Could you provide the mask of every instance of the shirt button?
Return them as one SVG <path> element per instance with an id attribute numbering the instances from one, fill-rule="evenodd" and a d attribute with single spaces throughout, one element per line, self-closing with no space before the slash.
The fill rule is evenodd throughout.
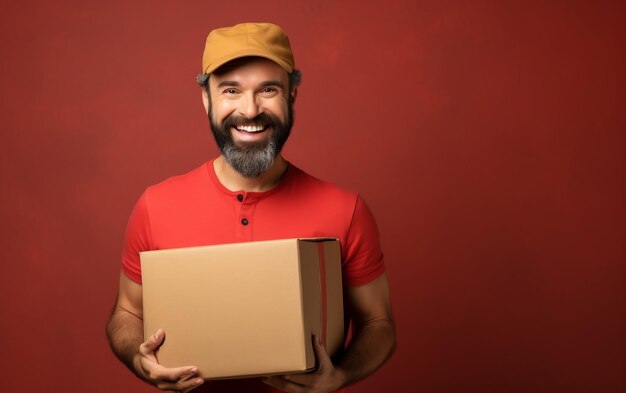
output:
<path id="1" fill-rule="evenodd" d="M 244 225 L 248 225 L 249 221 L 245 218 L 244 217 L 241 221 L 242 224 Z"/>
<path id="2" fill-rule="evenodd" d="M 242 194 L 238 194 L 237 197 L 236 197 L 239 202 L 243 201 L 244 197 Z"/>

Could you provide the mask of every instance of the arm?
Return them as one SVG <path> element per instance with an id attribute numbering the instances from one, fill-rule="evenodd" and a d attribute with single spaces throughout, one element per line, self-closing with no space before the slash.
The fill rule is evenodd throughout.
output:
<path id="1" fill-rule="evenodd" d="M 156 352 L 163 342 L 165 334 L 161 328 L 144 342 L 143 326 L 142 287 L 122 273 L 120 277 L 120 281 L 118 297 L 107 326 L 107 334 L 112 351 L 135 375 L 147 382 L 163 390 L 189 391 L 203 383 L 203 379 L 198 377 L 198 371 L 196 367 L 191 366 L 175 368 L 167 368 L 159 365 L 156 356 Z"/>
<path id="2" fill-rule="evenodd" d="M 388 285 L 386 273 L 371 282 L 362 286 L 347 288 L 347 302 L 350 308 L 355 329 L 352 341 L 341 358 L 333 365 L 326 351 L 316 339 L 314 345 L 319 366 L 317 370 L 311 373 L 279 376 L 264 379 L 265 383 L 283 391 L 293 393 L 316 392 L 332 392 L 366 377 L 381 367 L 391 355 L 395 348 L 395 330 L 390 306 Z"/>
<path id="3" fill-rule="evenodd" d="M 395 348 L 395 329 L 390 305 L 388 283 L 386 273 L 366 285 L 356 287 L 349 287 L 347 291 L 349 304 L 351 308 L 352 318 L 355 328 L 353 338 L 345 354 L 339 361 L 337 367 L 344 372 L 346 380 L 343 386 L 351 384 L 370 375 L 379 368 L 389 359 Z"/>

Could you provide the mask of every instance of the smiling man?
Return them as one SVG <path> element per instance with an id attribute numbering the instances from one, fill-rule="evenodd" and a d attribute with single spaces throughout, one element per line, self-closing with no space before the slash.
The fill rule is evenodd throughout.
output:
<path id="1" fill-rule="evenodd" d="M 294 59 L 287 36 L 278 26 L 267 23 L 247 23 L 212 31 L 208 36 L 203 57 L 203 73 L 198 77 L 204 106 L 221 155 L 191 171 L 148 188 L 139 199 L 129 220 L 123 255 L 118 298 L 107 327 L 111 348 L 121 361 L 140 378 L 164 391 L 257 392 L 330 392 L 338 390 L 370 375 L 388 359 L 395 347 L 395 334 L 388 293 L 388 286 L 376 224 L 368 208 L 359 195 L 310 176 L 282 157 L 281 152 L 293 126 L 293 109 L 301 74 L 294 67 Z M 345 349 L 331 359 L 318 341 L 313 340 L 318 368 L 310 373 L 236 380 L 202 381 L 194 364 L 171 369 L 158 365 L 157 352 L 167 333 L 160 329 L 144 340 L 143 335 L 141 269 L 138 252 L 149 250 L 297 237 L 336 237 L 340 240 L 345 309 L 352 325 L 352 337 Z"/>
<path id="2" fill-rule="evenodd" d="M 280 153 L 290 133 L 293 121 L 292 103 L 295 99 L 295 86 L 292 90 L 289 76 L 286 71 L 272 61 L 262 57 L 255 56 L 236 59 L 224 65 L 212 72 L 212 79 L 205 74 L 199 78 L 203 88 L 203 100 L 214 136 L 222 154 L 214 164 L 220 166 L 219 171 L 232 169 L 235 177 L 250 179 L 252 187 L 263 187 L 262 177 L 278 180 L 274 174 L 284 172 L 287 164 Z M 232 176 L 224 176 L 225 182 Z M 227 163 L 227 167 L 223 167 L 223 160 Z"/>

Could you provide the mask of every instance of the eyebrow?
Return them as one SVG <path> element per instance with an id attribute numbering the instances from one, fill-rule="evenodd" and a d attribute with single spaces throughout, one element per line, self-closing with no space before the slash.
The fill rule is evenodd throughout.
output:
<path id="1" fill-rule="evenodd" d="M 273 86 L 281 88 L 281 89 L 284 88 L 283 84 L 279 81 L 275 81 L 269 80 L 271 81 L 265 81 L 259 84 L 263 87 L 269 86 Z"/>
<path id="2" fill-rule="evenodd" d="M 270 80 L 268 81 L 264 81 L 259 84 L 261 87 L 274 86 L 281 88 L 281 89 L 285 87 L 283 85 L 280 81 L 274 80 Z M 239 87 L 241 86 L 239 82 L 226 80 L 227 81 L 223 81 L 218 84 L 217 88 L 230 87 Z"/>

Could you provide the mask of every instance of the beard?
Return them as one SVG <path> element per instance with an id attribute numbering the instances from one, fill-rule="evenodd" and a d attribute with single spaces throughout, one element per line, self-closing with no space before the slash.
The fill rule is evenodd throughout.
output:
<path id="1" fill-rule="evenodd" d="M 215 121 L 212 111 L 212 106 L 209 100 L 209 120 L 211 129 L 218 146 L 227 163 L 243 176 L 247 178 L 255 178 L 267 172 L 273 164 L 275 159 L 281 151 L 289 136 L 293 123 L 293 114 L 292 103 L 289 103 L 287 110 L 287 118 L 284 122 L 276 116 L 270 113 L 261 113 L 253 119 L 249 119 L 242 116 L 230 115 L 224 119 L 221 125 Z M 266 140 L 255 142 L 243 142 L 236 144 L 233 140 L 231 133 L 232 128 L 244 125 L 271 127 L 272 132 Z"/>

